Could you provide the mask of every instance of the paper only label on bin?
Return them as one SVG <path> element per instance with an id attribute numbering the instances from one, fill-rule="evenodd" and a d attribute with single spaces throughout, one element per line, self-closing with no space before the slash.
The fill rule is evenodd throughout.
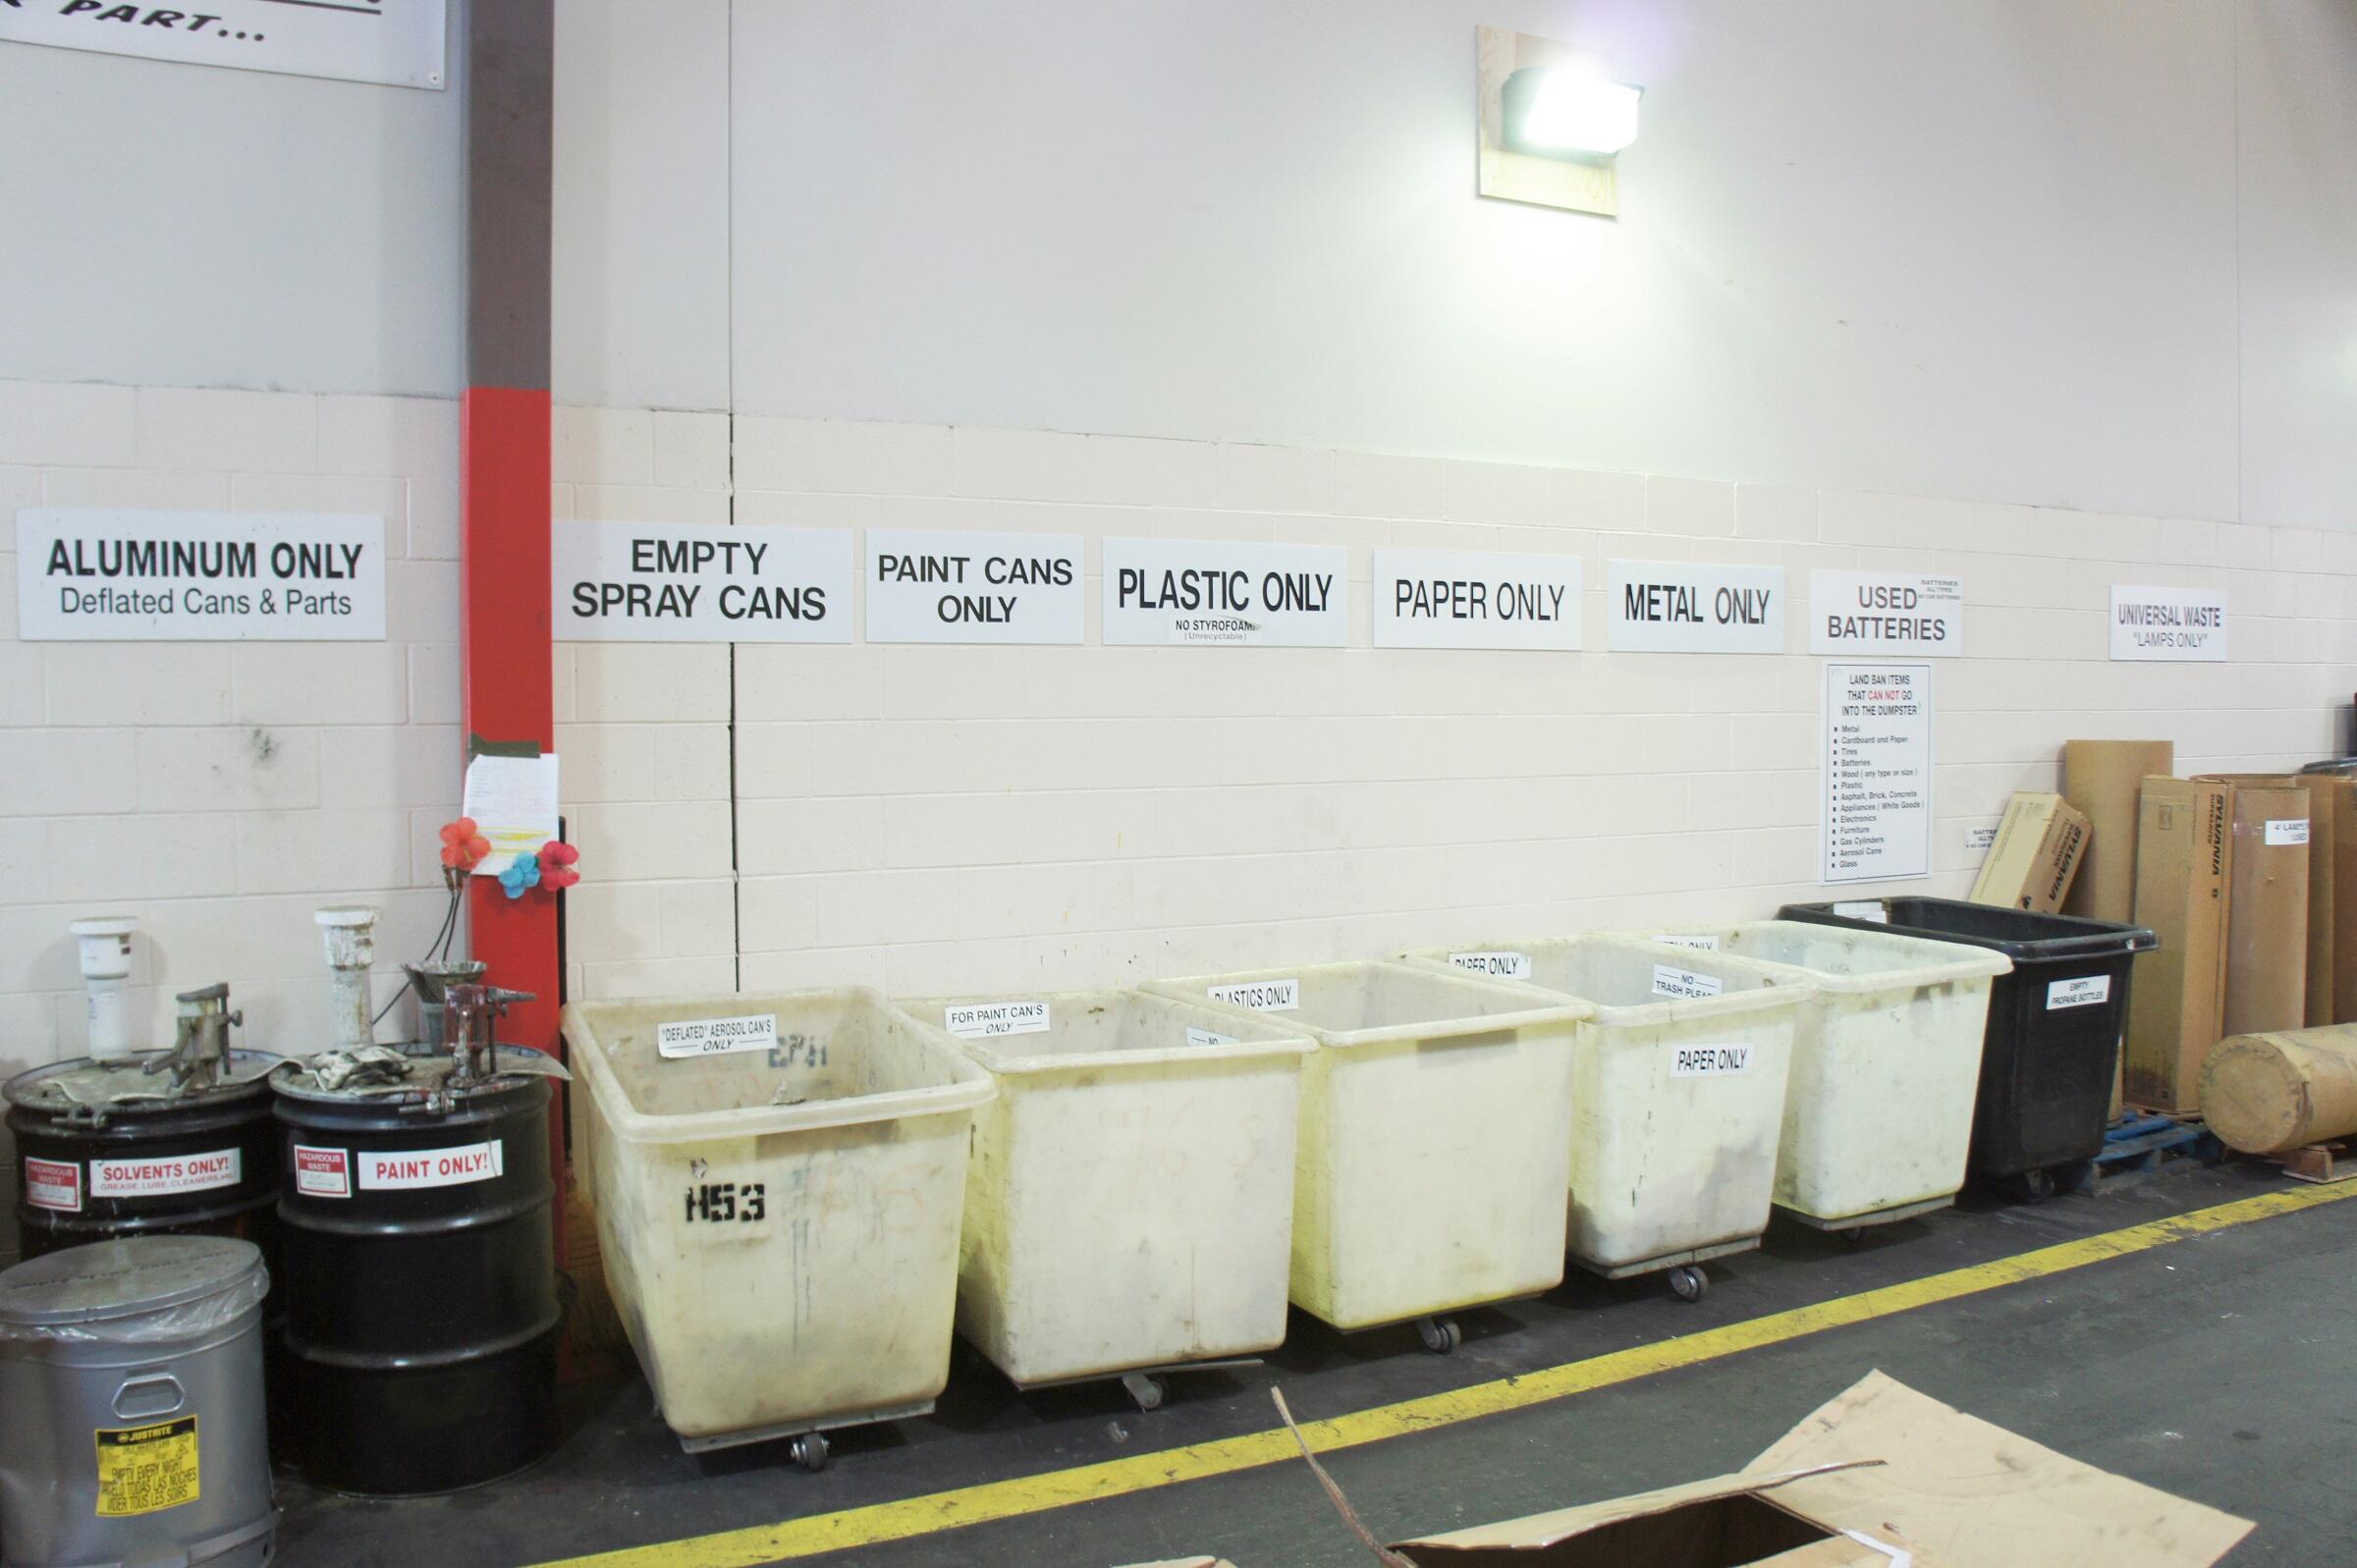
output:
<path id="1" fill-rule="evenodd" d="M 1531 978 L 1532 969 L 1529 955 L 1525 952 L 1507 950 L 1482 950 L 1451 953 L 1450 962 L 1457 968 L 1494 977 L 1527 981 Z"/>
<path id="2" fill-rule="evenodd" d="M 347 1199 L 352 1196 L 350 1152 L 346 1149 L 295 1145 L 293 1149 L 296 1191 L 300 1194 L 316 1197 Z"/>
<path id="3" fill-rule="evenodd" d="M 1213 1000 L 1252 1010 L 1291 1010 L 1298 1007 L 1298 977 L 1211 987 L 1206 994 Z"/>
<path id="4" fill-rule="evenodd" d="M 2109 1000 L 2110 981 L 2110 975 L 2097 975 L 2051 982 L 2048 987 L 2047 1010 L 2056 1010 L 2102 1003 Z"/>
<path id="5" fill-rule="evenodd" d="M 1185 1030 L 1185 1036 L 1188 1046 L 1197 1048 L 1218 1046 L 1238 1043 L 1236 1037 L 1189 1026 Z"/>
<path id="6" fill-rule="evenodd" d="M 459 1185 L 492 1180 L 504 1172 L 503 1140 L 494 1139 L 483 1143 L 407 1152 L 359 1151 L 358 1185 L 366 1190 L 404 1190 Z"/>
<path id="7" fill-rule="evenodd" d="M 1718 936 L 1709 934 L 1693 935 L 1679 935 L 1664 934 L 1655 939 L 1663 943 L 1702 950 L 1718 950 L 1721 945 Z"/>
<path id="8" fill-rule="evenodd" d="M 137 1159 L 103 1159 L 90 1161 L 89 1189 L 92 1198 L 145 1198 L 199 1191 L 234 1185 L 242 1179 L 242 1151 L 236 1147 L 199 1154 Z"/>
<path id="9" fill-rule="evenodd" d="M 1672 1077 L 1748 1074 L 1752 1065 L 1752 1047 L 1747 1044 L 1719 1044 L 1715 1045 L 1684 1045 L 1672 1047 Z"/>
<path id="10" fill-rule="evenodd" d="M 60 1212 L 80 1212 L 82 1208 L 82 1169 L 79 1163 L 27 1158 L 23 1162 L 23 1180 L 26 1202 L 31 1207 Z"/>
<path id="11" fill-rule="evenodd" d="M 1051 1028 L 1051 1006 L 1046 1000 L 1016 1000 L 999 1002 L 951 1005 L 944 1009 L 944 1023 L 949 1032 L 960 1038 L 979 1038 L 1044 1032 Z"/>
<path id="12" fill-rule="evenodd" d="M 2304 845 L 2310 842 L 2310 821 L 2306 819 L 2273 819 L 2265 822 L 2264 842 L 2271 846 Z"/>
<path id="13" fill-rule="evenodd" d="M 1717 998 L 1722 992 L 1722 982 L 1717 978 L 1674 966 L 1656 964 L 1653 968 L 1654 995 L 1681 999 Z"/>
<path id="14" fill-rule="evenodd" d="M 773 1013 L 731 1017 L 673 1021 L 660 1024 L 657 1030 L 658 1055 L 667 1058 L 685 1058 L 750 1051 L 771 1051 L 777 1041 L 777 1019 Z"/>

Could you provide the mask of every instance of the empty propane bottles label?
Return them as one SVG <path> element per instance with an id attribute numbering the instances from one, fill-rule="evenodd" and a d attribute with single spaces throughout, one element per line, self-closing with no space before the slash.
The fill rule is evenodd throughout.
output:
<path id="1" fill-rule="evenodd" d="M 1526 980 L 1531 978 L 1532 969 L 1530 957 L 1526 952 L 1507 950 L 1481 950 L 1450 953 L 1450 962 L 1459 969 L 1500 978 Z"/>
<path id="2" fill-rule="evenodd" d="M 1752 1047 L 1747 1044 L 1709 1044 L 1672 1047 L 1672 1075 L 1675 1077 L 1740 1075 L 1752 1070 Z"/>
<path id="3" fill-rule="evenodd" d="M 777 1045 L 777 1020 L 774 1013 L 718 1018 L 683 1020 L 662 1023 L 657 1026 L 657 1054 L 667 1058 L 692 1057 L 747 1051 L 770 1051 Z"/>
<path id="4" fill-rule="evenodd" d="M 403 1190 L 465 1184 L 492 1180 L 503 1172 L 503 1139 L 482 1143 L 410 1152 L 359 1151 L 358 1186 L 365 1190 Z"/>
<path id="5" fill-rule="evenodd" d="M 1714 934 L 1685 935 L 1664 934 L 1655 939 L 1663 943 L 1702 950 L 1718 950 L 1721 945 L 1719 937 Z"/>
<path id="6" fill-rule="evenodd" d="M 1832 913 L 1838 917 L 1888 925 L 1889 917 L 1886 906 L 1880 900 L 1836 901 L 1832 908 Z"/>
<path id="7" fill-rule="evenodd" d="M 2265 822 L 2264 842 L 2271 846 L 2304 845 L 2310 842 L 2310 821 L 2306 819 L 2275 819 Z"/>
<path id="8" fill-rule="evenodd" d="M 234 1185 L 242 1179 L 242 1150 L 231 1148 L 204 1153 L 166 1157 L 92 1160 L 89 1164 L 89 1195 L 102 1198 L 144 1198 L 207 1190 Z"/>
<path id="9" fill-rule="evenodd" d="M 1298 1007 L 1298 978 L 1282 979 L 1210 987 L 1207 994 L 1214 1000 L 1253 1010 L 1291 1010 Z"/>
<path id="10" fill-rule="evenodd" d="M 352 1197 L 351 1159 L 348 1149 L 295 1145 L 293 1149 L 296 1189 L 300 1195 L 346 1199 Z"/>
<path id="11" fill-rule="evenodd" d="M 2109 1000 L 2111 978 L 2107 974 L 2050 982 L 2047 994 L 2047 1009 L 2056 1010 L 2102 1003 Z"/>
<path id="12" fill-rule="evenodd" d="M 1051 1026 L 1051 1007 L 1046 1000 L 1012 1000 L 1008 1001 L 952 1005 L 944 1008 L 944 1023 L 949 1032 L 961 1038 L 978 1038 L 1048 1031 Z"/>
<path id="13" fill-rule="evenodd" d="M 31 1207 L 60 1212 L 79 1212 L 83 1208 L 82 1170 L 80 1163 L 27 1158 L 23 1162 L 23 1189 L 26 1201 Z"/>
<path id="14" fill-rule="evenodd" d="M 156 1512 L 199 1500 L 200 1468 L 196 1416 L 192 1415 L 136 1429 L 94 1429 L 96 1456 L 96 1516 L 119 1517 Z"/>
<path id="15" fill-rule="evenodd" d="M 1202 1048 L 1237 1043 L 1237 1037 L 1188 1026 L 1185 1030 L 1186 1044 L 1191 1047 Z"/>
<path id="16" fill-rule="evenodd" d="M 1106 645 L 1239 645 L 1341 647 L 1346 642 L 1347 551 L 1340 547 L 1233 542 L 1107 538 L 1102 545 L 1102 637 Z"/>
<path id="17" fill-rule="evenodd" d="M 1718 978 L 1674 966 L 1656 964 L 1653 968 L 1653 991 L 1656 996 L 1683 999 L 1717 998 L 1722 992 L 1722 983 Z"/>

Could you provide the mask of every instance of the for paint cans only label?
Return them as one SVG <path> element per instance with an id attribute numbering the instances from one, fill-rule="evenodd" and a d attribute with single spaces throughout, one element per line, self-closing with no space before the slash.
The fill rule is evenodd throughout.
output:
<path id="1" fill-rule="evenodd" d="M 1664 934 L 1655 939 L 1662 943 L 1703 950 L 1718 950 L 1721 945 L 1719 937 L 1711 934 L 1691 935 L 1677 935 Z"/>
<path id="2" fill-rule="evenodd" d="M 349 1151 L 341 1148 L 327 1148 L 297 1145 L 293 1147 L 296 1189 L 299 1194 L 316 1197 L 347 1199 L 353 1195 Z"/>
<path id="3" fill-rule="evenodd" d="M 1654 995 L 1678 999 L 1699 999 L 1716 997 L 1722 994 L 1722 982 L 1717 978 L 1674 966 L 1656 964 L 1653 968 Z"/>
<path id="4" fill-rule="evenodd" d="M 1671 1072 L 1672 1077 L 1745 1075 L 1752 1070 L 1753 1048 L 1748 1044 L 1707 1044 L 1671 1047 L 1672 1056 Z"/>
<path id="5" fill-rule="evenodd" d="M 951 1005 L 944 1009 L 944 1024 L 949 1032 L 960 1038 L 978 1038 L 1044 1032 L 1051 1028 L 1051 1006 L 1046 1000 L 1012 1001 Z"/>
<path id="6" fill-rule="evenodd" d="M 2310 842 L 2311 826 L 2309 819 L 2275 819 L 2265 822 L 2264 842 L 2271 846 L 2306 845 Z"/>
<path id="7" fill-rule="evenodd" d="M 80 1212 L 83 1206 L 82 1168 L 79 1163 L 27 1158 L 22 1163 L 23 1189 L 26 1201 L 30 1207 L 59 1212 Z"/>
<path id="8" fill-rule="evenodd" d="M 92 1160 L 89 1165 L 89 1192 L 93 1198 L 148 1198 L 233 1186 L 243 1179 L 242 1150 L 231 1148 L 207 1153 L 160 1158 Z"/>
<path id="9" fill-rule="evenodd" d="M 1253 1010 L 1292 1010 L 1298 1007 L 1298 978 L 1284 979 L 1210 987 L 1207 994 L 1213 1000 Z"/>
<path id="10" fill-rule="evenodd" d="M 95 1429 L 96 1472 L 95 1513 L 99 1517 L 123 1517 L 156 1512 L 199 1500 L 200 1471 L 196 1416 L 191 1415 L 154 1425 L 128 1429 Z"/>
<path id="11" fill-rule="evenodd" d="M 367 1190 L 408 1190 L 475 1183 L 494 1179 L 504 1171 L 503 1139 L 481 1143 L 411 1152 L 358 1151 L 358 1186 Z"/>
<path id="12" fill-rule="evenodd" d="M 2102 1003 L 2109 1000 L 2111 978 L 2107 974 L 2050 982 L 2047 993 L 2047 1010 L 2057 1010 Z"/>
<path id="13" fill-rule="evenodd" d="M 1451 953 L 1450 960 L 1453 967 L 1489 976 L 1523 981 L 1531 979 L 1532 969 L 1530 957 L 1526 952 L 1507 950 L 1482 950 Z"/>
<path id="14" fill-rule="evenodd" d="M 723 1018 L 685 1020 L 662 1023 L 657 1028 L 657 1054 L 664 1058 L 684 1058 L 750 1051 L 772 1051 L 777 1043 L 777 1019 L 773 1013 Z"/>

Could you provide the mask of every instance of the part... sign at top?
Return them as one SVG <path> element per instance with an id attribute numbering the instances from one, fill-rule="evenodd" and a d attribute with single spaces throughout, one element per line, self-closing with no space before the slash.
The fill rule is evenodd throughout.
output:
<path id="1" fill-rule="evenodd" d="M 559 641 L 847 643 L 851 640 L 852 554 L 850 530 L 560 520 L 553 535 L 553 637 Z"/>
<path id="2" fill-rule="evenodd" d="M 386 575 L 383 520 L 380 516 L 140 512 L 26 509 L 19 512 L 17 533 L 19 634 L 24 640 L 164 641 L 225 640 L 375 641 L 385 637 Z"/>
<path id="3" fill-rule="evenodd" d="M 439 90 L 446 84 L 446 0 L 212 0 L 177 8 L 87 0 L 0 0 L 0 39 L 191 64 Z"/>
<path id="4" fill-rule="evenodd" d="M 1103 543 L 1103 641 L 1109 645 L 1241 645 L 1341 647 L 1347 641 L 1347 551 L 1337 547 L 1230 542 L 1107 539 Z"/>

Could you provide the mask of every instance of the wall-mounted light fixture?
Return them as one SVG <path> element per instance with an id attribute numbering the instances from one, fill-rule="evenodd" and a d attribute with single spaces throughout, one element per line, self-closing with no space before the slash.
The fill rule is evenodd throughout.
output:
<path id="1" fill-rule="evenodd" d="M 1617 211 L 1616 154 L 1636 140 L 1641 88 L 1612 81 L 1601 59 L 1564 43 L 1503 29 L 1477 28 L 1479 154 L 1479 194 L 1613 217 Z"/>

